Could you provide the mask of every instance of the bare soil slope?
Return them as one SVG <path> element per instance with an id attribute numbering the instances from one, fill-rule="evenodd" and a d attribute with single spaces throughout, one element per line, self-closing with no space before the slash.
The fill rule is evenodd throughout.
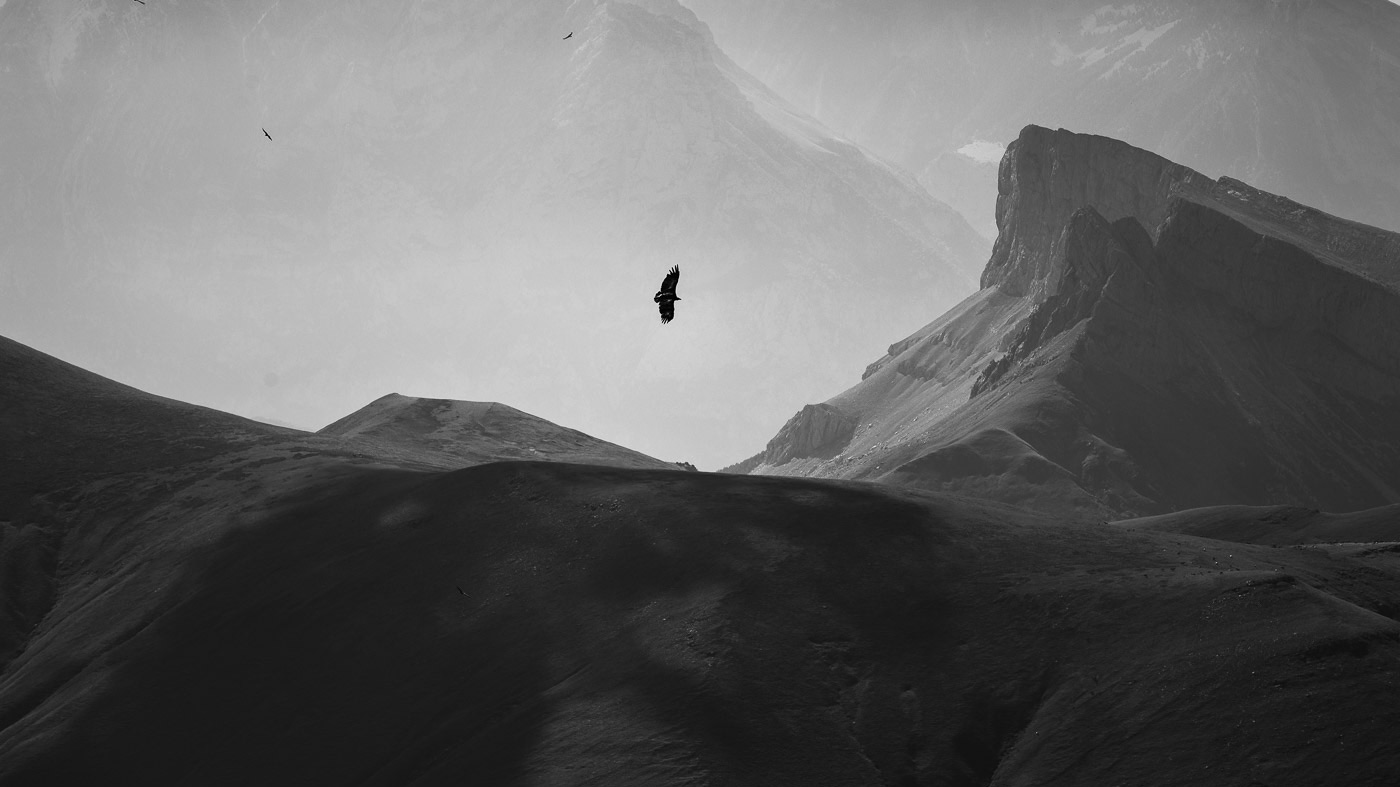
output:
<path id="1" fill-rule="evenodd" d="M 119 776 L 140 783 L 435 784 L 466 778 L 480 783 L 747 784 L 1025 783 L 1374 784 L 1400 766 L 1396 740 L 1400 624 L 1375 612 L 1400 597 L 1396 575 L 1318 554 L 1033 520 L 1000 510 L 918 494 L 838 483 L 506 462 L 445 474 L 366 469 L 232 515 L 197 539 L 108 556 L 108 572 L 67 575 L 55 606 L 0 685 L 0 767 L 5 784 L 77 783 Z"/>
<path id="2" fill-rule="evenodd" d="M 532 462 L 498 462 L 448 472 L 351 451 L 331 438 L 291 435 L 308 442 L 263 462 L 229 460 L 99 472 L 100 456 L 77 457 L 97 474 L 7 507 L 0 557 L 16 556 L 13 533 L 39 533 L 47 554 L 31 568 L 50 593 L 15 630 L 17 648 L 0 673 L 0 784 L 293 784 L 945 784 L 1382 785 L 1400 768 L 1399 569 L 1365 554 L 1273 548 L 1044 518 L 995 504 L 880 485 Z M 98 401 L 70 391 L 73 431 L 116 420 L 124 401 Z M 51 442 L 8 431 L 5 438 L 67 479 Z M 177 432 L 160 417 L 147 421 L 152 441 Z"/>
<path id="3" fill-rule="evenodd" d="M 1156 516 L 1118 521 L 1116 525 L 1125 528 L 1178 533 L 1236 542 L 1276 545 L 1336 543 L 1342 542 L 1389 543 L 1400 542 L 1400 504 L 1341 514 L 1289 506 L 1226 506 L 1197 509 Z"/>
<path id="4" fill-rule="evenodd" d="M 391 393 L 318 431 L 320 435 L 353 438 L 375 442 L 381 453 L 419 455 L 428 452 L 440 453 L 446 461 L 457 465 L 476 464 L 507 459 L 548 460 L 656 469 L 675 469 L 674 465 L 559 425 L 501 403 L 410 397 Z"/>

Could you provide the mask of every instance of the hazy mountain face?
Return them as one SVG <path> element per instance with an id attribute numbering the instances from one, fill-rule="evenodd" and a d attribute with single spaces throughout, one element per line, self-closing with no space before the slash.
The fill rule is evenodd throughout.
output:
<path id="1" fill-rule="evenodd" d="M 715 465 L 740 455 L 753 434 L 773 430 L 809 391 L 832 390 L 867 351 L 970 292 L 988 247 L 959 216 L 903 176 L 792 109 L 727 60 L 695 17 L 673 2 L 436 2 L 402 5 L 362 2 L 115 4 L 85 0 L 11 0 L 0 8 L 0 171 L 0 331 L 146 390 L 314 429 L 393 389 L 423 396 L 502 401 L 665 458 Z M 677 321 L 662 328 L 650 297 L 670 264 L 682 265 Z"/>
<path id="2" fill-rule="evenodd" d="M 1013 143 L 1001 168 L 998 221 L 1002 229 L 983 277 L 984 289 L 915 334 L 891 346 L 857 385 L 824 404 L 805 408 L 745 468 L 767 473 L 872 479 L 989 497 L 1042 510 L 1105 516 L 1157 513 L 1210 504 L 1291 504 L 1346 512 L 1400 501 L 1400 299 L 1400 235 L 1349 222 L 1229 179 L 1214 179 L 1118 141 L 1031 126 Z"/>
<path id="3" fill-rule="evenodd" d="M 1400 229 L 1400 103 L 1388 98 L 1400 94 L 1400 7 L 1383 0 L 1180 0 L 1146 3 L 1104 3 L 1097 0 L 872 0 L 864 2 L 685 0 L 713 30 L 726 53 L 777 91 L 833 128 L 916 172 L 931 193 L 962 211 L 982 231 L 993 235 L 995 152 L 1028 123 L 1113 136 L 1213 176 L 1230 176 L 1338 215 L 1391 229 Z"/>

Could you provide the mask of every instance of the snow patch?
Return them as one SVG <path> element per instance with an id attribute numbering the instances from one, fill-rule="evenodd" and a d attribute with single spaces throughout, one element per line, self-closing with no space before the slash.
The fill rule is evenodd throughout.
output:
<path id="1" fill-rule="evenodd" d="M 959 148 L 956 152 L 979 163 L 998 163 L 1006 151 L 1005 146 L 995 142 L 980 139 L 976 139 Z"/>
<path id="2" fill-rule="evenodd" d="M 1153 28 L 1143 28 L 1130 35 L 1124 40 L 1124 44 L 1136 43 L 1138 51 L 1146 49 L 1159 38 L 1175 26 L 1179 20 L 1174 20 Z"/>
<path id="3" fill-rule="evenodd" d="M 1119 62 L 1132 55 L 1145 50 L 1154 42 L 1177 24 L 1179 20 L 1174 20 L 1153 28 L 1141 28 L 1107 47 L 1097 47 L 1078 55 L 1082 62 L 1081 68 L 1090 66 L 1111 54 L 1118 56 Z"/>
<path id="4" fill-rule="evenodd" d="M 1080 31 L 1084 34 L 1102 34 L 1114 32 L 1130 23 L 1128 20 L 1113 22 L 1104 21 L 1102 17 L 1128 17 L 1139 13 L 1139 6 L 1133 4 L 1121 7 L 1106 5 L 1099 8 L 1087 15 L 1081 22 Z"/>

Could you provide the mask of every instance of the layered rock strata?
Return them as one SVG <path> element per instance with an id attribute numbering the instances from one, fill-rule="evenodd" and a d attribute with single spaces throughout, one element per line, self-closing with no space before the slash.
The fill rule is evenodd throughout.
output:
<path id="1" fill-rule="evenodd" d="M 770 444 L 753 472 L 860 478 L 969 493 L 1051 510 L 1104 515 L 1142 515 L 1207 505 L 1301 505 L 1339 512 L 1400 502 L 1400 236 L 1322 213 L 1228 179 L 1216 180 L 1115 140 L 1031 126 L 1009 148 L 1001 166 L 998 218 L 1001 230 L 978 293 L 871 364 L 861 383 L 828 402 L 862 424 L 838 456 L 808 459 Z"/>

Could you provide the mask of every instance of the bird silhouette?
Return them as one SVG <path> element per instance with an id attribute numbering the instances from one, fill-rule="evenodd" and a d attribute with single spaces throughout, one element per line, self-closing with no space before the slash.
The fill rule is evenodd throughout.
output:
<path id="1" fill-rule="evenodd" d="M 464 596 L 469 595 L 464 592 L 460 586 L 456 586 L 456 588 L 460 594 Z"/>
<path id="2" fill-rule="evenodd" d="M 271 142 L 272 138 L 268 132 L 264 129 L 262 129 L 263 133 Z"/>
<path id="3" fill-rule="evenodd" d="M 144 5 L 145 4 L 144 0 L 136 0 L 134 1 Z"/>
<path id="4" fill-rule="evenodd" d="M 659 305 L 660 314 L 663 324 L 668 323 L 674 318 L 674 302 L 681 300 L 676 294 L 676 288 L 680 275 L 678 266 L 673 266 L 664 279 L 660 289 L 654 297 L 654 301 Z"/>
<path id="5" fill-rule="evenodd" d="M 563 38 L 563 40 L 567 40 L 573 36 L 573 32 L 571 31 L 570 33 Z"/>

